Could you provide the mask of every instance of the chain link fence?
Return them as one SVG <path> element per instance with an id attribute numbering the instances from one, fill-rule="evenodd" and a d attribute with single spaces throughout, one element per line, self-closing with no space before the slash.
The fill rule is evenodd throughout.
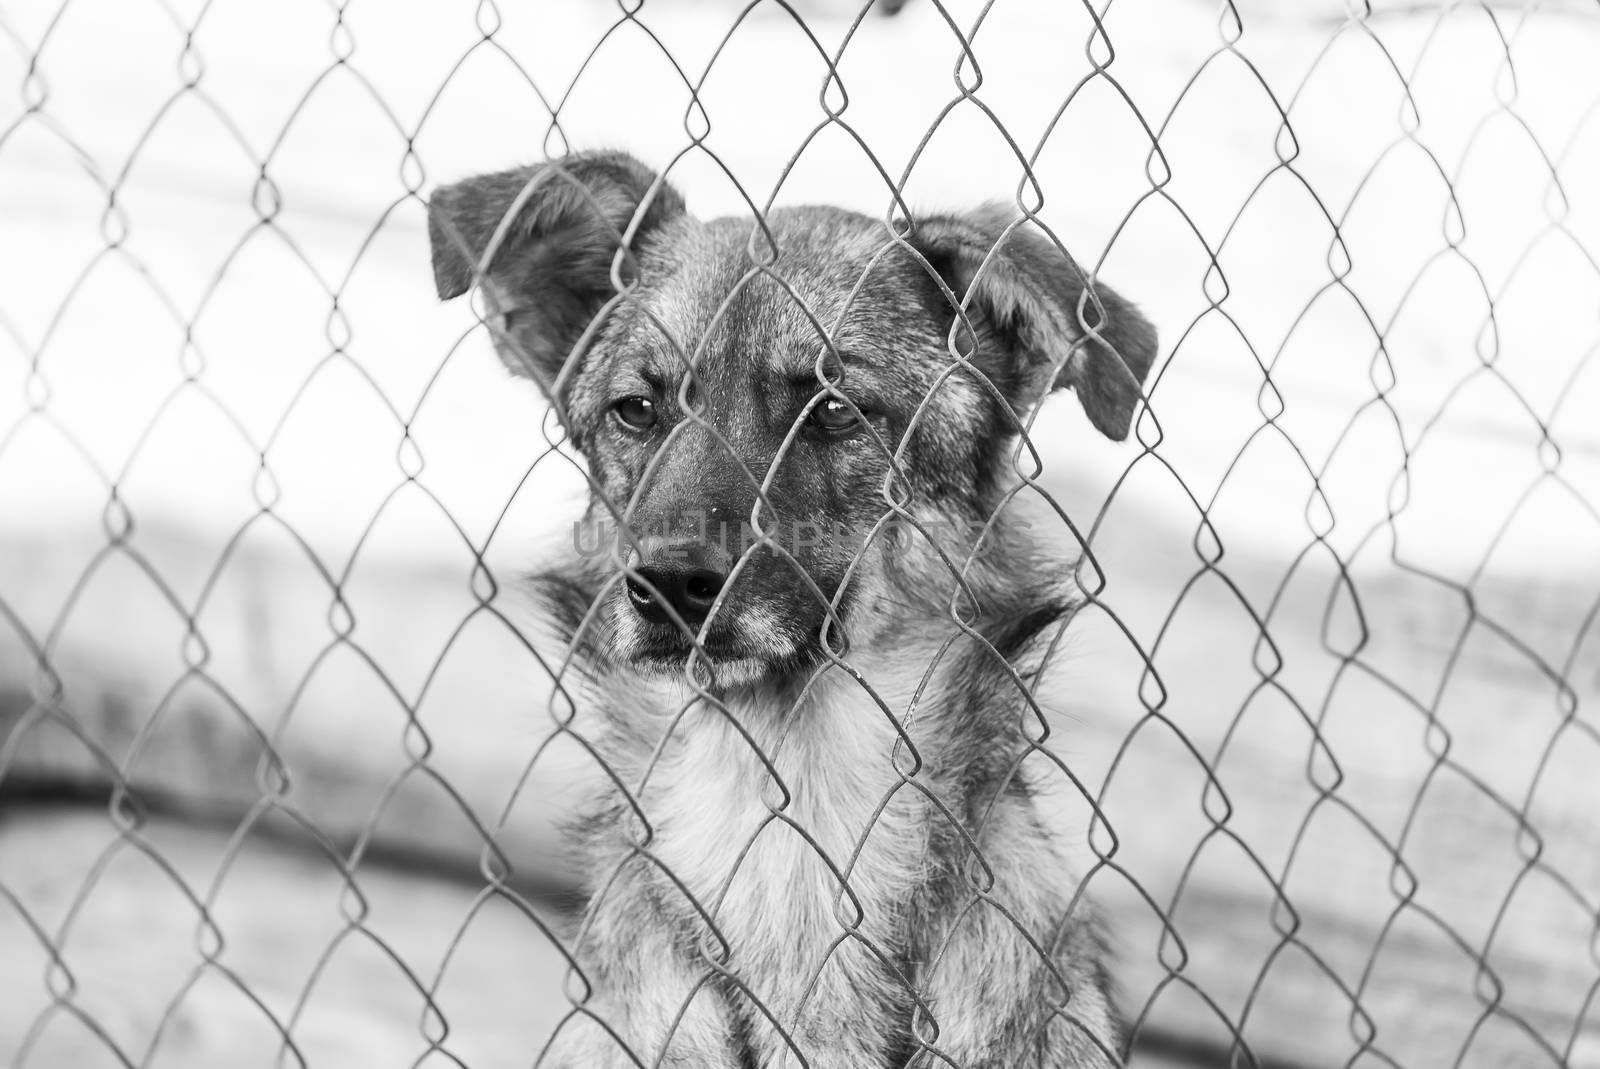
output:
<path id="1" fill-rule="evenodd" d="M 1077 869 L 1110 928 L 1131 1066 L 1600 1066 L 1600 638 L 1600 263 L 1600 11 L 1592 4 L 985 3 L 910 0 L 897 15 L 782 4 L 371 5 L 4 0 L 0 8 L 0 212 L 0 1060 L 9 1065 L 531 1065 L 587 998 L 568 948 L 581 866 L 559 828 L 599 769 L 584 724 L 568 724 L 517 578 L 569 541 L 588 486 L 575 453 L 537 390 L 500 373 L 478 313 L 434 298 L 424 199 L 440 183 L 594 145 L 621 145 L 662 169 L 702 218 L 776 203 L 837 202 L 882 218 L 899 206 L 1010 198 L 1151 315 L 1162 349 L 1128 443 L 1099 440 L 1068 401 L 1048 404 L 1028 435 L 1044 467 L 1029 491 L 1060 510 L 1032 534 L 1071 553 L 1088 549 L 1101 586 L 1053 654 L 1046 697 Z"/>

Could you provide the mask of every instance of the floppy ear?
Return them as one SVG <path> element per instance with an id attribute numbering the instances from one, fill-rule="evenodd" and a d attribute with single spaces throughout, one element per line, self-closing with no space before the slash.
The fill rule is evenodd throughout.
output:
<path id="1" fill-rule="evenodd" d="M 638 215 L 632 243 L 641 246 L 658 226 L 686 210 L 679 193 L 629 154 L 618 152 L 576 153 L 559 161 L 474 177 L 437 189 L 429 200 L 429 235 L 436 288 L 441 299 L 458 297 L 476 283 L 484 286 L 490 311 L 504 317 L 503 329 L 496 332 L 495 345 L 510 370 L 552 385 L 576 342 L 615 291 L 610 276 L 615 255 Z M 632 264 L 628 256 L 621 278 L 628 279 Z"/>
<path id="2" fill-rule="evenodd" d="M 1031 404 L 1047 389 L 1071 386 L 1093 426 L 1117 442 L 1127 437 L 1143 382 L 1158 352 L 1155 327 L 1129 302 L 1103 284 L 1088 285 L 1088 275 L 1048 238 L 1019 224 L 1008 231 L 1014 216 L 1004 207 L 988 206 L 964 215 L 930 217 L 919 222 L 909 240 L 943 278 L 982 336 L 991 338 L 1006 366 L 997 368 L 996 382 L 1013 388 L 1011 400 Z M 1065 357 L 1057 375 L 1047 384 L 1041 377 Z"/>

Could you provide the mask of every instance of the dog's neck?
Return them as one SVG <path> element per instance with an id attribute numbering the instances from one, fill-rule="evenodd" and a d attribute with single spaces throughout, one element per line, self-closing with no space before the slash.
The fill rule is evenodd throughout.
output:
<path id="1" fill-rule="evenodd" d="M 600 658 L 579 656 L 566 683 L 580 683 L 590 712 L 602 715 L 625 750 L 652 751 L 664 735 L 675 736 L 699 723 L 731 727 L 778 761 L 796 757 L 824 720 L 834 723 L 843 715 L 852 721 L 852 731 L 866 721 L 880 725 L 880 742 L 892 743 L 891 735 L 950 737 L 952 719 L 962 722 L 970 691 L 1000 696 L 1019 711 L 1032 700 L 1038 677 L 1053 657 L 1056 637 L 1083 601 L 1058 591 L 1061 596 L 963 626 L 947 615 L 902 621 L 835 659 L 825 660 L 797 673 L 744 679 L 726 686 L 719 682 L 714 668 L 645 673 Z"/>

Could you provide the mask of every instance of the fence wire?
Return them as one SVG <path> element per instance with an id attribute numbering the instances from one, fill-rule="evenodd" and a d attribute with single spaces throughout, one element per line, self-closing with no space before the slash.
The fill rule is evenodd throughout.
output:
<path id="1" fill-rule="evenodd" d="M 1325 13 L 1119 2 L 1073 8 L 1072 63 L 1037 77 L 1045 121 L 1009 126 L 990 94 L 1006 63 L 984 51 L 1011 11 L 913 0 L 891 21 L 869 7 L 838 23 L 772 0 L 715 8 L 716 41 L 680 56 L 666 31 L 681 9 L 639 2 L 529 18 L 594 33 L 556 42 L 570 59 L 546 70 L 508 41 L 511 13 L 488 1 L 447 14 L 458 37 L 424 38 L 402 66 L 428 92 L 393 102 L 390 41 L 365 50 L 360 10 L 330 2 L 291 98 L 249 116 L 206 39 L 229 5 L 67 3 L 0 8 L 16 95 L 0 135 L 8 266 L 0 319 L 10 393 L 0 408 L 0 1051 L 8 1065 L 539 1064 L 552 1037 L 608 1013 L 574 947 L 575 888 L 616 876 L 582 871 L 554 829 L 580 784 L 616 777 L 568 691 L 574 669 L 542 651 L 514 574 L 538 555 L 501 531 L 585 480 L 567 433 L 533 395 L 494 380 L 482 306 L 416 335 L 384 322 L 392 296 L 367 292 L 387 256 L 426 276 L 425 199 L 441 183 L 590 143 L 586 98 L 621 39 L 655 56 L 659 92 L 690 101 L 658 167 L 694 201 L 696 177 L 714 176 L 759 216 L 786 184 L 806 186 L 813 146 L 842 138 L 876 186 L 845 192 L 886 218 L 908 208 L 953 126 L 978 121 L 1017 184 L 998 190 L 1158 321 L 1162 348 L 1129 442 L 1116 449 L 1061 436 L 1066 401 L 1029 427 L 1047 463 L 1019 491 L 1045 506 L 1090 598 L 1051 657 L 1070 678 L 1023 731 L 1074 818 L 1081 893 L 1106 915 L 1129 1065 L 1600 1066 L 1600 735 L 1593 712 L 1600 589 L 1599 375 L 1600 123 L 1600 11 L 1590 4 L 1355 6 Z M 778 26 L 816 66 L 807 128 L 767 182 L 748 179 L 709 94 L 745 37 Z M 143 213 L 160 214 L 140 163 L 193 111 L 235 160 L 228 217 L 195 206 L 195 244 L 176 259 L 140 242 Z M 913 33 L 940 46 L 948 80 L 891 153 L 856 121 L 851 89 Z M 506 128 L 466 156 L 427 147 L 462 73 L 488 63 L 513 74 L 540 123 Z M 116 57 L 118 17 L 170 22 L 162 93 L 119 102 L 118 75 L 57 60 L 85 35 Z M 1102 181 L 1041 165 L 1084 110 L 1112 109 L 1142 156 Z M 1123 75 L 1168 19 L 1209 33 L 1169 98 Z M 452 465 L 444 439 L 482 405 L 522 428 L 516 445 Z M 776 1033 L 796 1022 L 740 981 L 738 946 L 704 949 L 698 984 L 731 984 Z M 286 183 L 296 151 L 309 152 L 331 188 L 364 190 L 359 226 L 330 221 L 315 186 Z M 301 345 L 278 366 L 237 371 L 236 299 L 257 301 L 241 327 Z M 375 448 L 370 487 L 297 498 L 297 480 Z M 334 83 L 353 118 L 306 151 L 295 139 Z M 392 152 L 387 174 L 342 157 L 343 137 L 376 126 Z M 391 527 L 431 524 L 438 556 L 384 556 Z M 691 899 L 645 818 L 625 866 L 647 861 Z M 1237 145 L 1189 134 L 1197 110 L 1236 108 Z M 784 794 L 743 849 L 774 825 L 823 852 Z M 497 463 L 487 510 L 452 493 L 452 479 Z M 111 138 L 79 131 L 85 103 L 138 121 Z M 960 1065 L 920 1026 L 900 1064 Z M 150 457 L 174 458 L 178 507 L 148 484 Z M 181 206 L 207 178 L 179 168 L 157 177 Z M 894 956 L 844 918 L 836 944 Z M 895 791 L 926 789 L 897 747 Z M 1363 125 L 1374 94 L 1396 106 L 1386 126 Z M 424 364 L 410 379 L 383 370 L 404 349 Z M 204 489 L 228 450 L 228 497 Z M 1017 4 L 1023 33 L 1057 14 Z M 179 419 L 215 437 L 165 442 Z M 999 905 L 971 872 L 970 909 Z M 1094 167 L 1095 143 L 1078 139 L 1071 167 Z M 1385 182 L 1402 165 L 1425 176 L 1409 187 Z M 1088 214 L 1104 245 L 1074 241 Z M 265 244 L 278 274 L 251 273 Z M 1208 167 L 1243 183 L 1206 186 Z"/>

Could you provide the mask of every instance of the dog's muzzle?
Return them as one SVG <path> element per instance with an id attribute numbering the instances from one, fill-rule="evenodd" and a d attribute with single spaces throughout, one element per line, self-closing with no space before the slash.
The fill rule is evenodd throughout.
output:
<path id="1" fill-rule="evenodd" d="M 664 539 L 638 538 L 616 595 L 618 653 L 636 665 L 680 670 L 695 653 L 723 677 L 749 679 L 803 671 L 819 653 L 816 637 L 827 613 L 806 577 L 798 577 L 792 561 L 761 550 L 741 559 L 732 556 L 720 545 L 700 539 Z"/>

